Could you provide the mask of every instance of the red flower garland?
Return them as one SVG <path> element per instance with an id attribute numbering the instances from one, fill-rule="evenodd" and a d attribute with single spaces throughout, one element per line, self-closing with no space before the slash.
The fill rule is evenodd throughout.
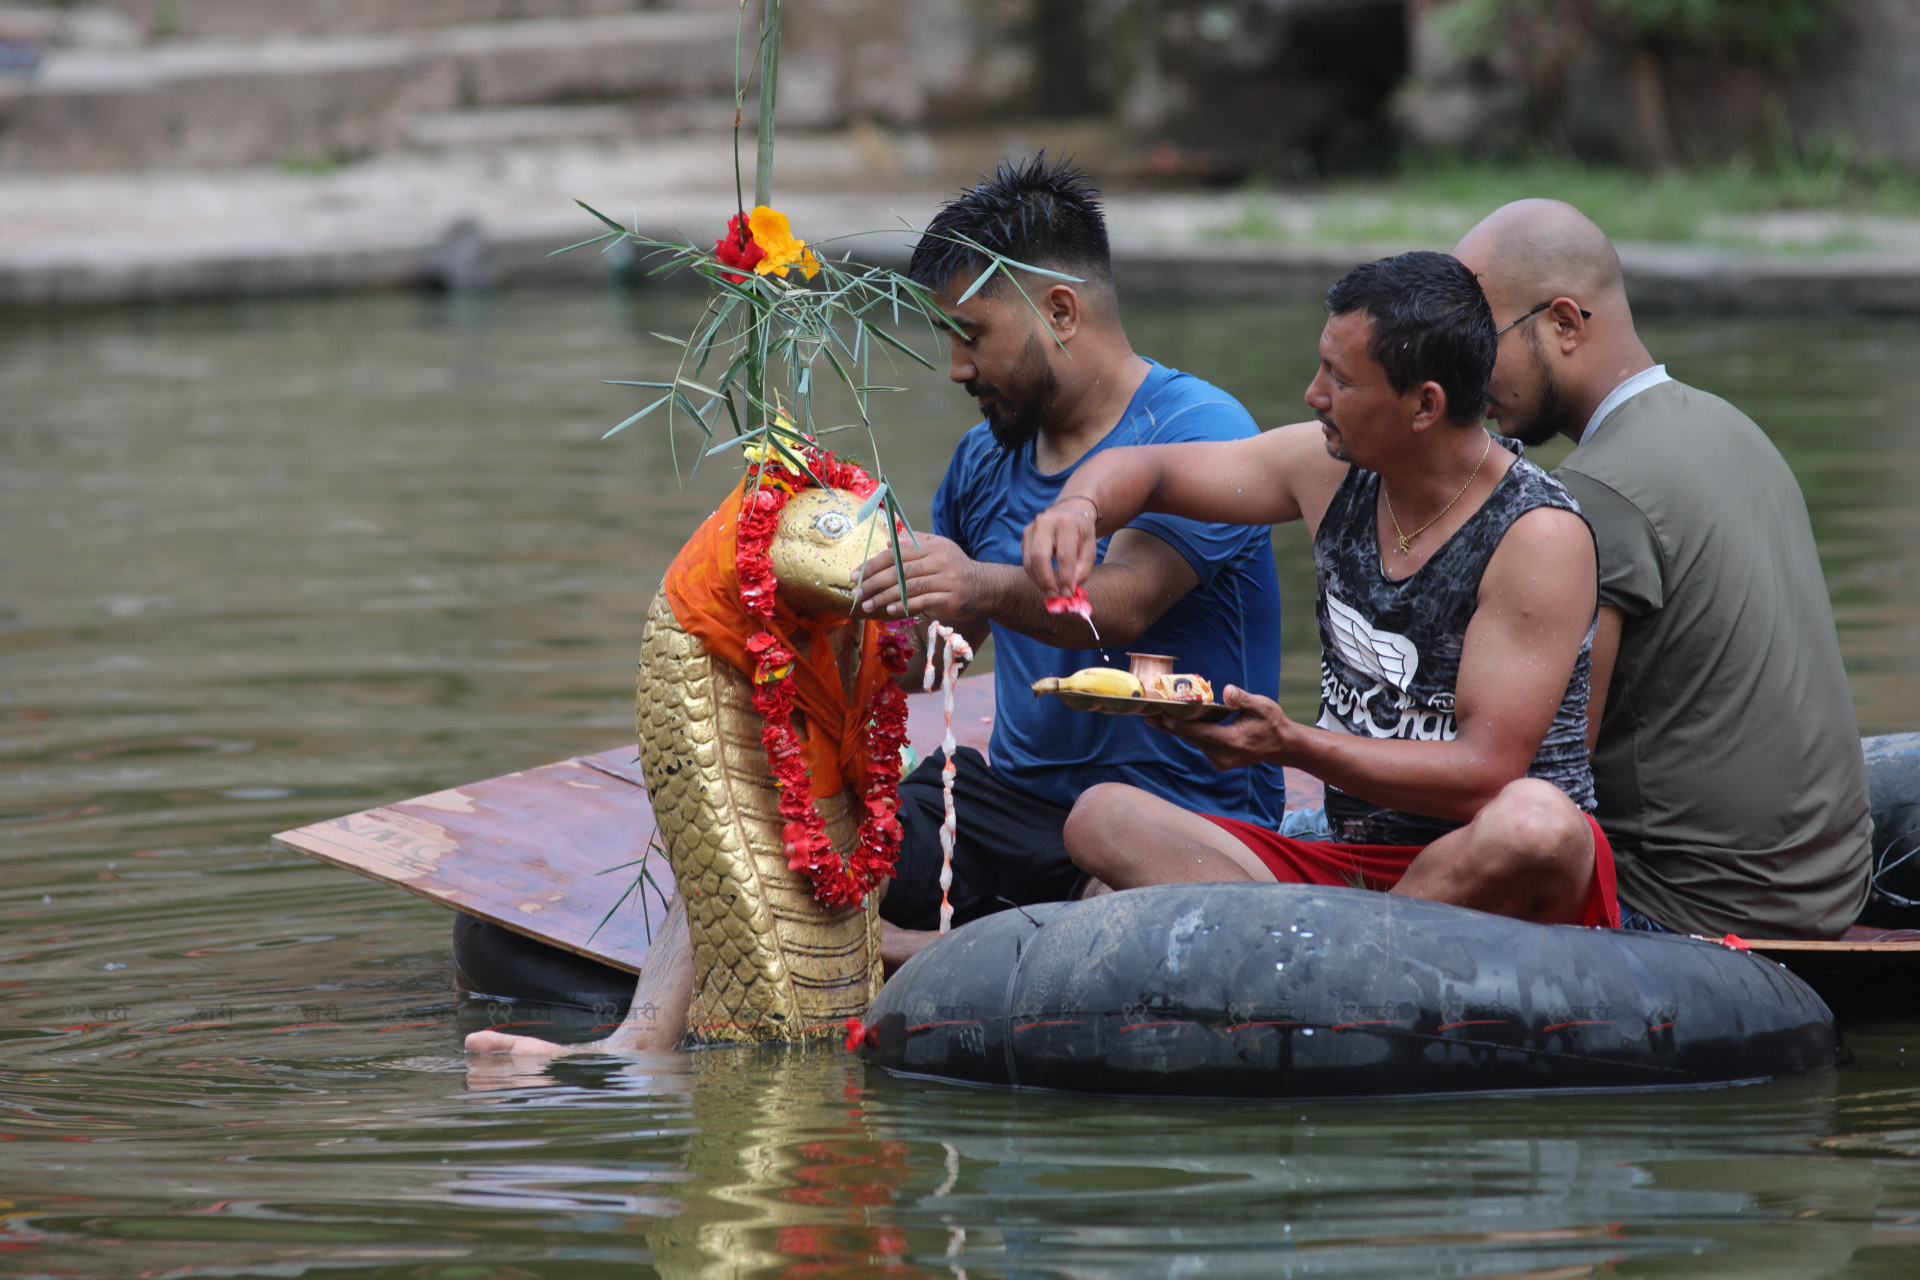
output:
<path id="1" fill-rule="evenodd" d="M 902 833 L 896 814 L 907 713 L 905 696 L 892 677 L 880 680 L 864 709 L 870 763 L 863 796 L 865 810 L 854 850 L 845 861 L 834 851 L 815 801 L 792 718 L 794 701 L 790 680 L 796 656 L 770 627 L 764 627 L 746 645 L 755 658 L 753 705 L 763 719 L 762 739 L 780 794 L 784 849 L 790 867 L 808 875 L 817 900 L 830 907 L 855 906 L 895 869 Z M 794 493 L 812 486 L 812 479 L 773 458 L 748 468 L 749 481 L 736 536 L 736 567 L 743 607 L 769 625 L 775 613 L 777 585 L 768 551 L 784 506 Z M 878 485 L 860 466 L 839 461 L 829 452 L 808 447 L 806 464 L 825 485 L 868 497 Z M 880 662 L 892 676 L 905 671 L 914 645 L 909 624 L 886 626 L 879 643 Z"/>

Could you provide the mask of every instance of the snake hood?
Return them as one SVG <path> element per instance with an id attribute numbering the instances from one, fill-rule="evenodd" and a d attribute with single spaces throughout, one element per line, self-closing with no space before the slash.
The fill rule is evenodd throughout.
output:
<path id="1" fill-rule="evenodd" d="M 847 1018 L 864 1013 L 880 985 L 879 928 L 873 895 L 861 905 L 831 909 L 818 902 L 805 875 L 787 865 L 780 800 L 753 700 L 753 662 L 745 646 L 761 622 L 744 609 L 735 552 L 742 516 L 743 485 L 690 537 L 652 603 L 641 647 L 636 705 L 641 761 L 664 848 L 686 905 L 693 952 L 694 992 L 687 1025 L 691 1040 L 710 1043 L 826 1038 L 838 1033 Z M 859 522 L 860 496 L 848 490 L 810 488 L 787 500 L 767 551 L 778 586 L 774 623 L 795 653 L 795 703 L 815 800 L 836 852 L 852 850 L 865 809 L 857 783 L 865 775 L 860 714 L 876 682 L 893 678 L 876 659 L 878 625 L 851 617 L 854 577 L 863 562 L 888 539 L 880 514 Z"/>

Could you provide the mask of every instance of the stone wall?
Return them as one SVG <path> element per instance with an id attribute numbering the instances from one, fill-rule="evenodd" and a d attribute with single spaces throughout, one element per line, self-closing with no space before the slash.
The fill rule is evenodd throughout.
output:
<path id="1" fill-rule="evenodd" d="M 0 169 L 39 170 L 340 163 L 411 145 L 448 146 L 722 129 L 730 125 L 736 0 L 88 0 L 54 22 L 55 7 L 0 3 L 0 43 L 27 35 L 29 68 L 0 73 Z M 1026 130 L 1027 136 L 1100 137 L 1099 149 L 1143 177 L 1232 181 L 1256 174 L 1284 180 L 1386 165 L 1397 141 L 1386 107 L 1407 66 L 1405 0 L 788 0 L 782 65 L 781 120 L 785 127 L 910 132 L 945 129 Z"/>
<path id="2" fill-rule="evenodd" d="M 1409 140 L 1435 149 L 1500 152 L 1544 141 L 1590 159 L 1628 163 L 1717 162 L 1736 154 L 1763 155 L 1786 138 L 1813 153 L 1849 155 L 1861 163 L 1885 162 L 1920 174 L 1920 4 L 1912 0 L 1855 0 L 1826 36 L 1806 49 L 1797 65 L 1787 69 L 1670 53 L 1625 57 L 1569 36 L 1561 45 L 1551 76 L 1501 57 L 1469 59 L 1450 46 L 1443 19 L 1451 0 L 1408 0 L 1413 73 L 1400 95 L 1397 116 Z"/>

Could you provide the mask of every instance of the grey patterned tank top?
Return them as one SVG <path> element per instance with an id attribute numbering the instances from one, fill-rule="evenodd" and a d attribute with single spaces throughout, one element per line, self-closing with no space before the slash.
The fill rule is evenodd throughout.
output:
<path id="1" fill-rule="evenodd" d="M 1577 503 L 1558 482 L 1525 459 L 1517 459 L 1479 510 L 1413 576 L 1394 582 L 1382 572 L 1376 520 L 1379 475 L 1352 466 L 1333 499 L 1314 539 L 1318 620 L 1323 653 L 1320 728 L 1364 737 L 1440 741 L 1456 737 L 1455 690 L 1465 633 L 1476 610 L 1480 578 L 1512 522 L 1542 505 L 1580 513 Z M 1557 714 L 1527 774 L 1556 784 L 1583 810 L 1592 811 L 1595 799 L 1585 739 L 1592 633 L 1590 627 Z M 1334 840 L 1360 844 L 1424 845 L 1463 824 L 1380 807 L 1327 786 L 1326 809 Z M 1499 443 L 1519 454 L 1516 443 L 1499 438 Z"/>

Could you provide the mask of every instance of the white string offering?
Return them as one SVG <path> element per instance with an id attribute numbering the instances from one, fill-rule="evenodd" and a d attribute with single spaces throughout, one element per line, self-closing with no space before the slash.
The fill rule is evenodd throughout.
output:
<path id="1" fill-rule="evenodd" d="M 949 896 L 952 883 L 952 862 L 957 830 L 957 818 L 954 799 L 956 742 L 953 727 L 955 698 L 954 687 L 958 671 L 971 663 L 974 653 L 968 641 L 954 629 L 940 623 L 930 621 L 927 628 L 924 688 L 930 692 L 934 686 L 935 674 L 934 655 L 945 645 L 939 670 L 944 697 L 944 735 L 941 747 L 944 757 L 942 776 L 944 815 L 939 837 L 943 860 L 939 881 L 942 893 L 938 933 L 943 936 L 950 931 L 953 912 Z"/>

